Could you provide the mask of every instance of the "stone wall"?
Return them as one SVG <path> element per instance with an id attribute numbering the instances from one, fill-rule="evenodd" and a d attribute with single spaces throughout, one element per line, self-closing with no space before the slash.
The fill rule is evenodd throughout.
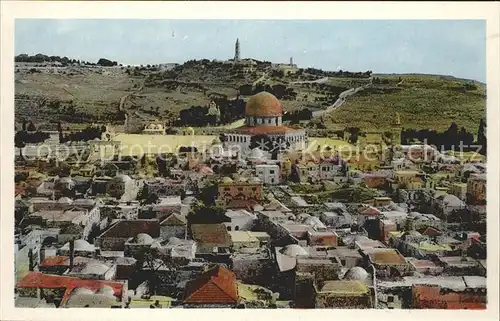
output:
<path id="1" fill-rule="evenodd" d="M 128 238 L 108 237 L 97 237 L 95 240 L 95 246 L 100 248 L 101 250 L 108 251 L 123 251 L 125 247 L 124 245 Z"/>
<path id="2" fill-rule="evenodd" d="M 316 308 L 331 308 L 354 309 L 366 309 L 372 307 L 371 296 L 368 294 L 360 296 L 335 296 L 331 294 L 327 293 L 321 293 L 321 292 L 317 294 L 315 305 Z"/>
<path id="3" fill-rule="evenodd" d="M 273 271 L 273 262 L 270 258 L 262 259 L 255 259 L 250 258 L 246 259 L 233 259 L 232 264 L 232 270 L 236 275 L 237 279 L 249 284 L 260 284 L 264 285 L 269 282 L 272 277 Z"/>

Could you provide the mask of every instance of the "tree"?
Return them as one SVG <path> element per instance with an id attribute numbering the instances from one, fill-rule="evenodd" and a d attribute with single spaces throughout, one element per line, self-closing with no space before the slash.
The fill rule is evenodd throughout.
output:
<path id="1" fill-rule="evenodd" d="M 350 144 L 355 144 L 357 143 L 360 132 L 360 129 L 356 127 L 350 127 L 346 128 L 346 133 L 347 131 L 350 135 L 348 140 Z"/>
<path id="2" fill-rule="evenodd" d="M 231 221 L 230 219 L 224 215 L 226 211 L 224 207 L 213 205 L 207 206 L 202 203 L 198 203 L 193 206 L 192 211 L 188 214 L 187 218 L 189 228 L 193 224 L 218 224 Z"/>
<path id="3" fill-rule="evenodd" d="M 60 121 L 59 121 L 57 126 L 59 141 L 60 144 L 64 143 L 65 141 L 63 134 L 62 125 Z"/>
<path id="4" fill-rule="evenodd" d="M 486 124 L 485 119 L 481 119 L 480 122 L 478 130 L 477 139 L 477 144 L 481 146 L 481 148 L 480 153 L 486 156 L 487 152 L 487 145 L 486 128 Z"/>
<path id="5" fill-rule="evenodd" d="M 218 187 L 216 183 L 212 181 L 209 181 L 205 186 L 201 188 L 199 196 L 200 200 L 207 206 L 214 205 L 215 203 L 216 198 L 218 194 Z"/>
<path id="6" fill-rule="evenodd" d="M 25 135 L 28 134 L 24 131 L 20 131 L 15 134 L 15 140 L 14 138 L 16 148 L 19 148 L 19 155 L 21 158 L 23 157 L 22 150 L 26 145 L 25 140 Z"/>
<path id="7" fill-rule="evenodd" d="M 116 61 L 112 61 L 104 58 L 100 58 L 97 63 L 97 65 L 110 67 L 112 66 L 116 66 L 117 64 L 117 62 Z"/>
<path id="8" fill-rule="evenodd" d="M 143 186 L 139 192 L 137 196 L 137 198 L 141 203 L 141 205 L 147 205 L 154 204 L 158 201 L 158 197 L 157 195 L 153 193 L 149 193 L 147 187 L 145 186 Z"/>
<path id="9" fill-rule="evenodd" d="M 28 133 L 29 132 L 35 132 L 36 130 L 36 128 L 32 121 L 31 120 L 27 128 Z"/>
<path id="10" fill-rule="evenodd" d="M 169 285 L 173 284 L 176 279 L 176 272 L 178 268 L 188 263 L 186 258 L 174 258 L 163 252 L 161 248 L 155 247 L 150 247 L 142 253 L 137 253 L 136 258 L 138 261 L 140 267 L 148 272 L 148 279 L 151 291 L 153 294 L 157 294 L 159 284 L 165 284 Z M 161 268 L 162 273 L 158 273 Z"/>

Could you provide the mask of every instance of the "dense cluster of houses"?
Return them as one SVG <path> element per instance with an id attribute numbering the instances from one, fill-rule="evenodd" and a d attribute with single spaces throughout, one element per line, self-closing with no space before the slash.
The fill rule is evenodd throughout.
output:
<path id="1" fill-rule="evenodd" d="M 339 156 L 318 158 L 298 157 L 298 151 L 282 154 L 277 160 L 255 147 L 245 158 L 229 156 L 199 161 L 194 157 L 179 158 L 166 174 L 149 177 L 140 176 L 141 160 L 123 169 L 117 168 L 105 175 L 76 171 L 67 176 L 49 176 L 41 174 L 35 162 L 18 164 L 16 171 L 25 176 L 16 183 L 16 305 L 21 307 L 212 308 L 399 308 L 486 309 L 486 276 L 485 205 L 486 171 L 484 162 L 434 160 L 427 162 L 416 161 L 403 152 L 388 164 L 380 163 L 370 171 Z M 333 197 L 331 192 L 349 190 L 348 197 Z M 358 190 L 371 192 L 370 197 L 356 196 Z"/>

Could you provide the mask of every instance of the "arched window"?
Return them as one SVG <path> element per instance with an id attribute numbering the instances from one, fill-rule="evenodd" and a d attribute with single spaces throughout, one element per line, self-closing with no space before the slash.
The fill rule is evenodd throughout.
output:
<path id="1" fill-rule="evenodd" d="M 235 231 L 238 231 L 239 230 L 239 226 L 235 226 Z"/>

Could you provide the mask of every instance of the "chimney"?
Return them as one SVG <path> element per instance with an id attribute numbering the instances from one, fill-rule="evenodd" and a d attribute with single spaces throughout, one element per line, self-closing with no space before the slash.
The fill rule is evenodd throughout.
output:
<path id="1" fill-rule="evenodd" d="M 95 258 L 99 258 L 101 254 L 101 252 L 100 248 L 95 248 L 95 250 L 94 254 Z"/>
<path id="2" fill-rule="evenodd" d="M 29 264 L 29 271 L 33 271 L 34 269 L 34 265 L 33 250 L 30 248 L 28 252 Z"/>
<path id="3" fill-rule="evenodd" d="M 69 257 L 69 271 L 71 271 L 73 269 L 74 265 L 74 240 L 70 240 L 69 247 L 69 252 L 70 250 Z"/>
<path id="4" fill-rule="evenodd" d="M 42 247 L 41 249 L 40 247 L 39 254 L 39 261 L 40 263 L 44 261 L 45 257 L 45 253 L 46 249 Z"/>

